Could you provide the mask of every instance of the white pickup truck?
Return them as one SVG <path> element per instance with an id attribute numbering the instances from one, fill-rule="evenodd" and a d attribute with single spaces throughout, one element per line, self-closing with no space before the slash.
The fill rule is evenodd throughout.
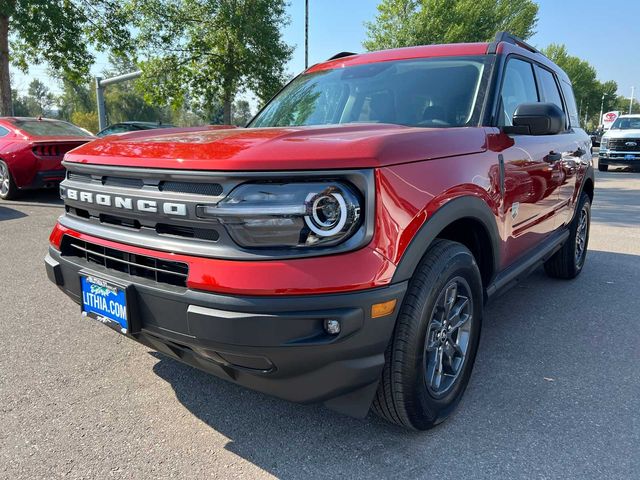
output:
<path id="1" fill-rule="evenodd" d="M 609 165 L 619 165 L 635 167 L 640 167 L 640 114 L 633 115 L 623 115 L 617 118 L 609 130 L 604 133 L 601 139 L 598 163 L 598 170 L 607 172 Z"/>

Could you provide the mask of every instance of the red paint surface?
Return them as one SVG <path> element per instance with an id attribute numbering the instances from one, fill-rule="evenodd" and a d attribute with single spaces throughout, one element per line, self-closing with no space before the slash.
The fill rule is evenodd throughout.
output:
<path id="1" fill-rule="evenodd" d="M 67 161 L 105 165 L 218 171 L 334 169 L 375 167 L 478 152 L 485 148 L 485 136 L 482 129 L 472 128 L 426 129 L 383 124 L 351 124 L 338 126 L 210 130 L 182 133 L 154 133 L 138 138 L 105 137 L 78 148 L 65 157 Z"/>

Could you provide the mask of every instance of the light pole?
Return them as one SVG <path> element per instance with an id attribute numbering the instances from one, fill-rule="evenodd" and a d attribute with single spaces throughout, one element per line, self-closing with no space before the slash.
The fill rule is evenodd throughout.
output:
<path id="1" fill-rule="evenodd" d="M 634 97 L 634 91 L 635 87 L 633 85 L 631 88 L 631 95 L 629 109 L 629 114 L 633 113 L 632 112 L 632 108 Z"/>
<path id="2" fill-rule="evenodd" d="M 309 0 L 305 0 L 305 71 L 308 67 L 308 34 L 309 4 Z"/>
<path id="3" fill-rule="evenodd" d="M 600 113 L 598 121 L 598 128 L 599 128 L 602 122 L 603 112 L 603 107 L 605 96 L 605 94 L 603 93 L 601 101 L 601 106 Z"/>

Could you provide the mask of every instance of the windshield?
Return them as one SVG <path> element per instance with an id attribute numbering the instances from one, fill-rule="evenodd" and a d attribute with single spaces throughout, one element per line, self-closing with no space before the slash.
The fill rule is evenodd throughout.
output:
<path id="1" fill-rule="evenodd" d="M 70 136 L 91 137 L 91 135 L 85 131 L 67 122 L 46 120 L 19 120 L 14 122 L 15 125 L 22 130 L 34 136 Z"/>
<path id="2" fill-rule="evenodd" d="M 614 122 L 611 127 L 612 130 L 617 130 L 640 129 L 640 117 L 634 117 L 630 118 L 618 117 Z"/>
<path id="3" fill-rule="evenodd" d="M 249 127 L 277 127 L 358 123 L 385 123 L 423 127 L 457 127 L 471 124 L 478 103 L 478 94 L 486 60 L 481 57 L 451 57 L 383 62 L 333 69 L 302 75 L 295 79 L 262 110 L 251 123 Z"/>

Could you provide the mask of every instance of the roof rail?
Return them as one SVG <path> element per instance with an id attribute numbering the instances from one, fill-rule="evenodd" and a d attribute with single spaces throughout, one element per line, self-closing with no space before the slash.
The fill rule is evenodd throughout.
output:
<path id="1" fill-rule="evenodd" d="M 350 52 L 339 52 L 327 60 L 328 61 L 334 60 L 350 56 L 356 55 L 356 53 Z"/>
<path id="2" fill-rule="evenodd" d="M 497 32 L 493 41 L 489 45 L 487 53 L 492 54 L 496 53 L 498 44 L 502 42 L 513 44 L 530 51 L 534 53 L 542 53 L 534 47 L 530 45 L 523 40 L 505 31 Z"/>

